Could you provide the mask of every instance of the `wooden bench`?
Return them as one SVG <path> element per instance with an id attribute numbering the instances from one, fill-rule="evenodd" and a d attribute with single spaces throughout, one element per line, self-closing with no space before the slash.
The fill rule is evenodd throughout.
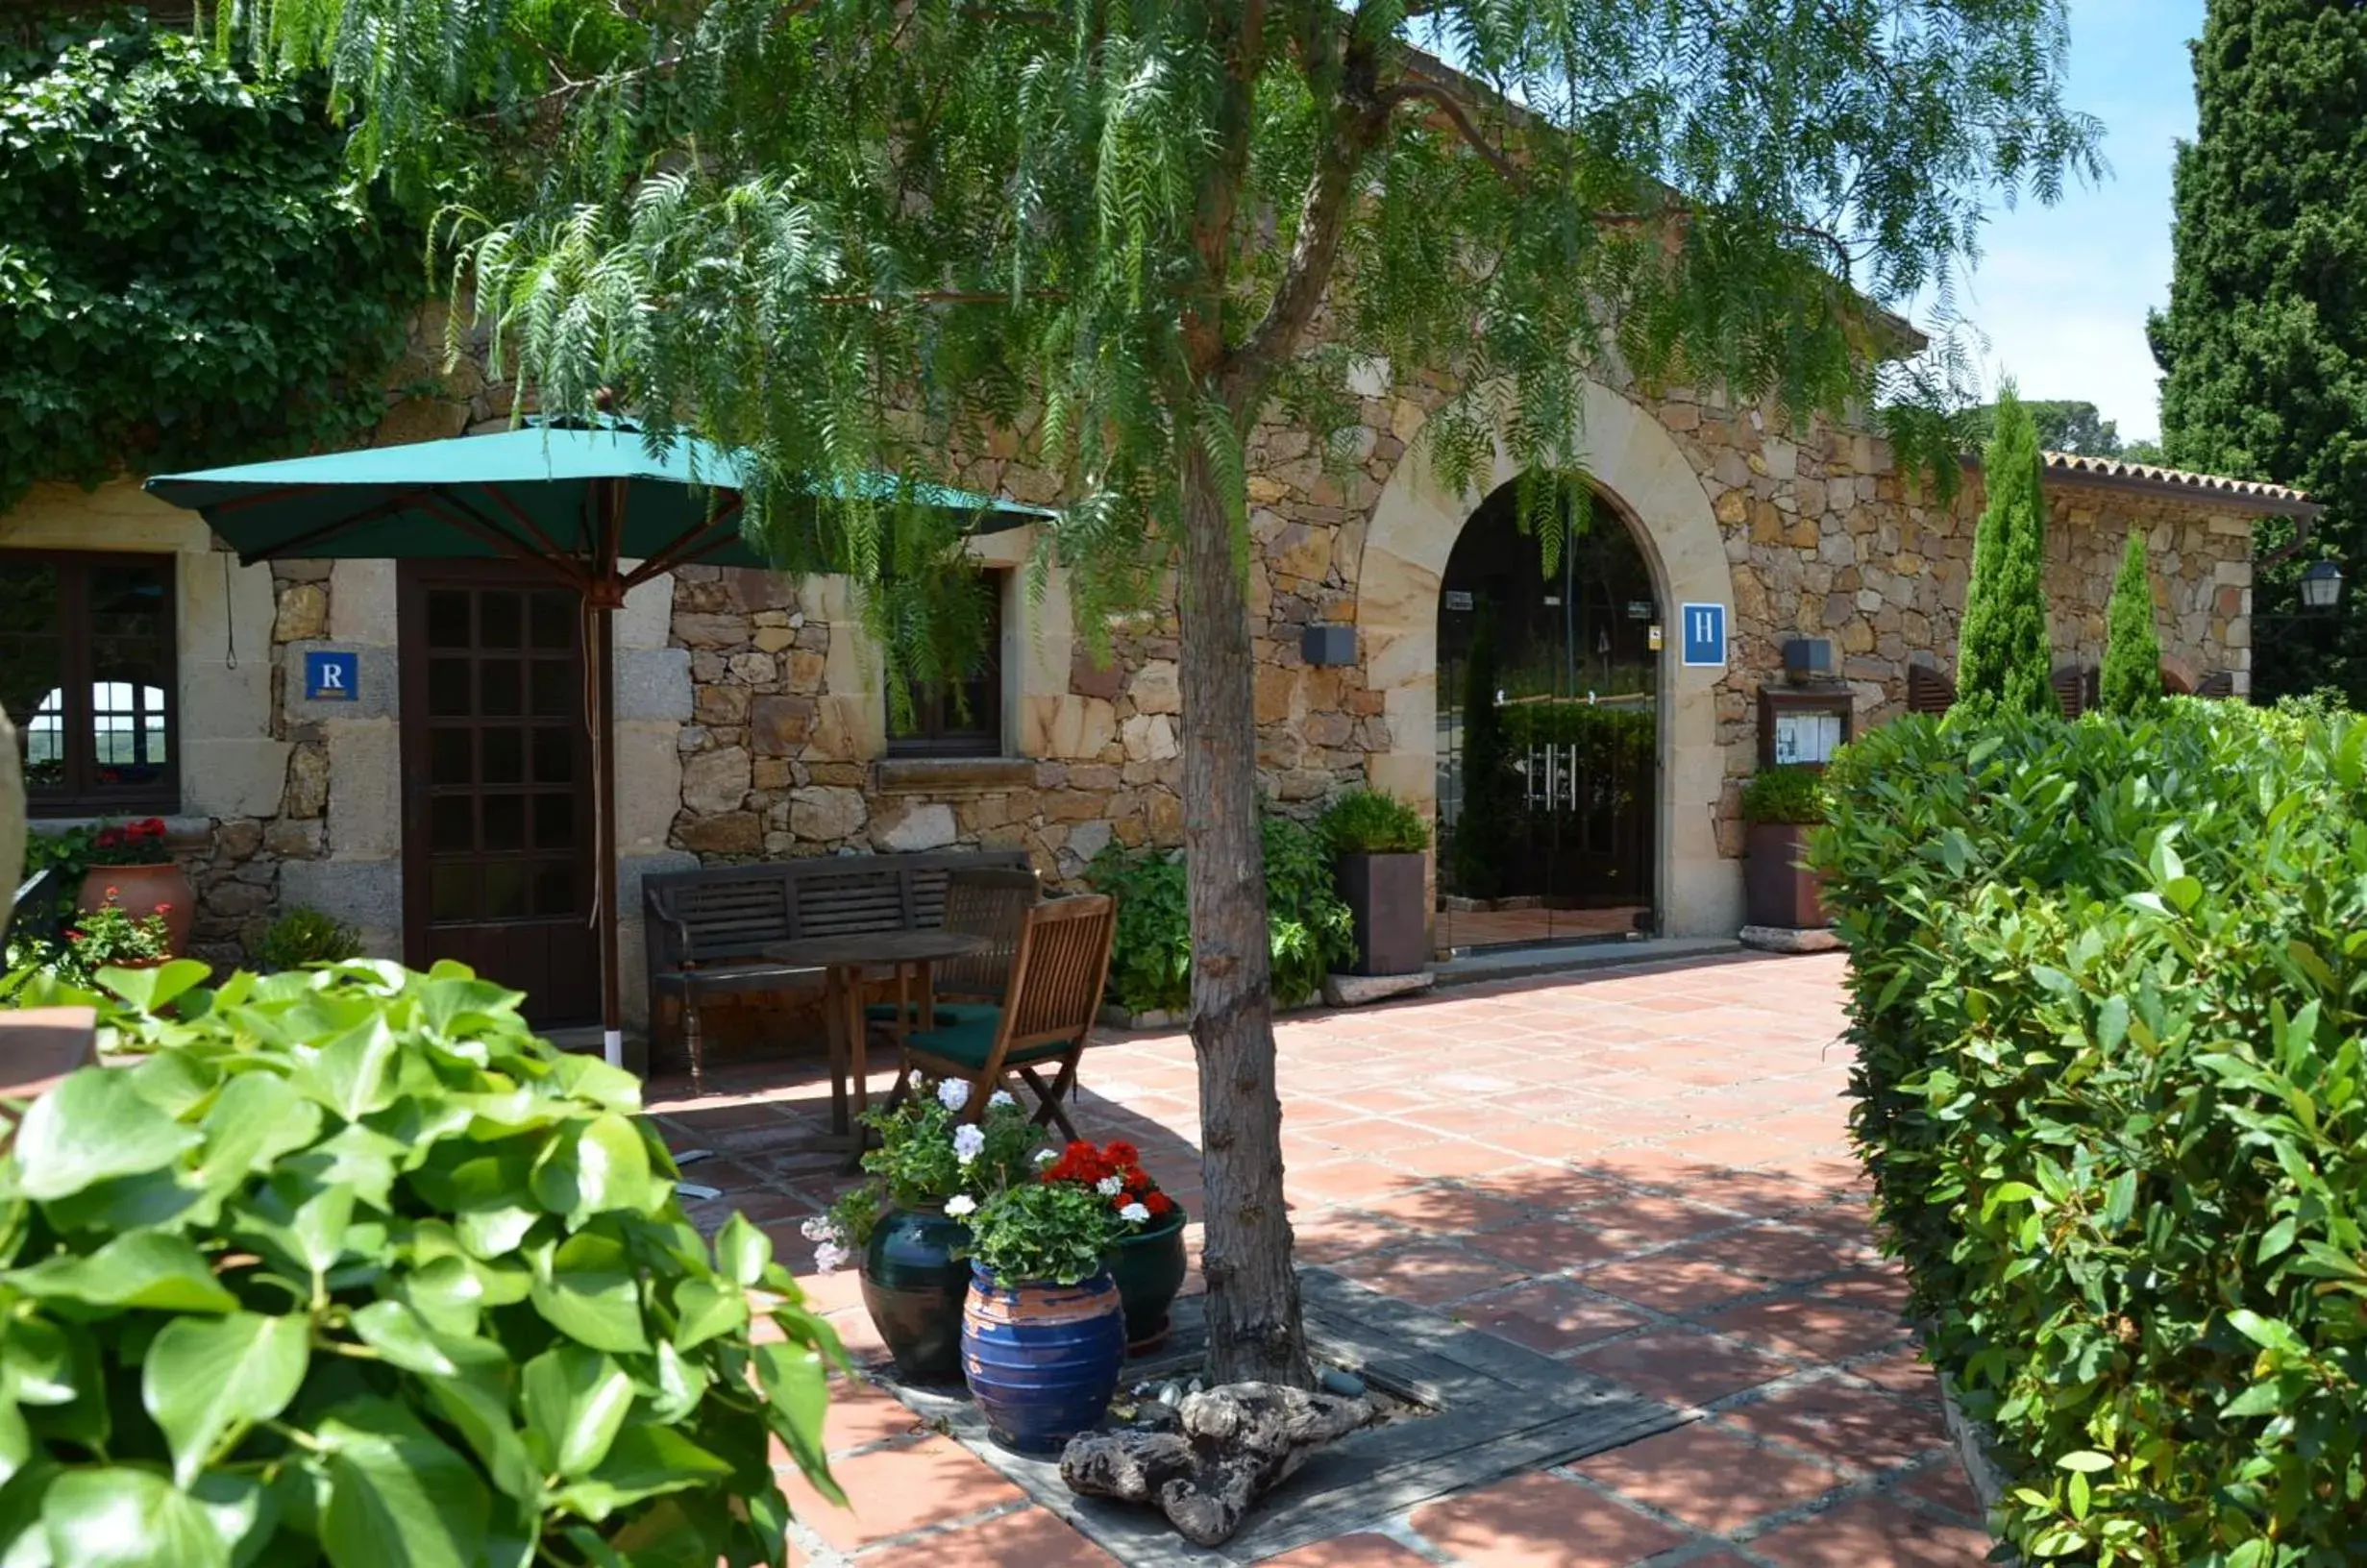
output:
<path id="1" fill-rule="evenodd" d="M 696 1094 L 703 1091 L 703 1045 L 699 1010 L 721 997 L 791 993 L 822 988 L 823 970 L 784 967 L 762 958 L 765 947 L 792 941 L 936 927 L 942 925 L 948 878 L 959 869 L 1030 868 L 1026 850 L 1011 849 L 808 858 L 656 874 L 644 879 L 651 1028 L 653 1039 L 669 1012 L 678 1019 Z"/>

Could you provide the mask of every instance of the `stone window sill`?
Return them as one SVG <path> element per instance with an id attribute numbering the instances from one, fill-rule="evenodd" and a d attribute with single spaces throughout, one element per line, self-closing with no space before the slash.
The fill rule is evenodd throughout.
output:
<path id="1" fill-rule="evenodd" d="M 1023 758 L 948 757 L 888 757 L 875 763 L 875 788 L 880 795 L 980 793 L 1033 788 L 1036 777 L 1036 761 Z"/>

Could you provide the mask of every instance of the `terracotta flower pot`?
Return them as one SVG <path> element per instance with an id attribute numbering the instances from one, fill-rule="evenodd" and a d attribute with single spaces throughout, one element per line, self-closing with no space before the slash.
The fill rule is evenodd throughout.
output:
<path id="1" fill-rule="evenodd" d="M 997 1443 L 1017 1453 L 1057 1455 L 1068 1439 L 1096 1426 L 1103 1417 L 1121 1376 L 1126 1351 L 1123 1306 L 1116 1284 L 1106 1272 L 1073 1286 L 1030 1283 L 1004 1288 L 974 1264 L 963 1312 L 962 1360 L 966 1380 Z"/>
<path id="2" fill-rule="evenodd" d="M 177 864 L 168 861 L 155 864 L 93 866 L 86 870 L 78 898 L 78 908 L 86 913 L 105 907 L 112 889 L 115 904 L 136 919 L 161 913 L 165 923 L 173 955 L 185 953 L 195 912 L 195 896 L 190 882 Z"/>

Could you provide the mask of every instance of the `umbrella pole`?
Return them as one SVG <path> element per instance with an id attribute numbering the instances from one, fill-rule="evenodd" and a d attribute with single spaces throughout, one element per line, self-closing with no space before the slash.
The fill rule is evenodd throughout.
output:
<path id="1" fill-rule="evenodd" d="M 609 712 L 612 700 L 614 665 L 612 627 L 614 607 L 596 600 L 593 605 L 592 626 L 595 677 L 591 684 L 597 802 L 596 894 L 600 924 L 599 940 L 603 989 L 603 1048 L 605 1061 L 612 1066 L 623 1066 L 623 1046 L 619 948 L 619 874 L 616 837 L 615 773 L 615 738 Z"/>

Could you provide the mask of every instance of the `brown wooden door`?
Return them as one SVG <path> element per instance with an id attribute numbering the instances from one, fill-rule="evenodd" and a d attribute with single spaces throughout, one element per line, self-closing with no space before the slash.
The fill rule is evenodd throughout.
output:
<path id="1" fill-rule="evenodd" d="M 599 952 L 592 924 L 593 762 L 585 716 L 585 664 L 579 597 L 570 590 L 504 564 L 404 563 L 399 576 L 406 960 L 417 968 L 449 957 L 527 994 L 526 1017 L 540 1027 L 598 1021 L 600 993 Z"/>

